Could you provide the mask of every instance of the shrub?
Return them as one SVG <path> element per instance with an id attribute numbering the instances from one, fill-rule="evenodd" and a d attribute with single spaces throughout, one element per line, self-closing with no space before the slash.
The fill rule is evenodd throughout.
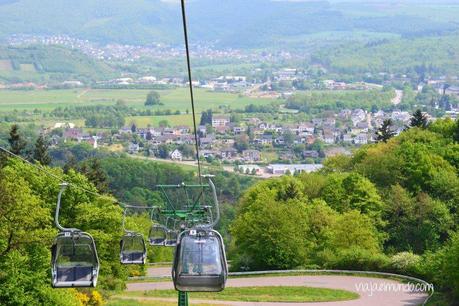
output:
<path id="1" fill-rule="evenodd" d="M 421 260 L 421 256 L 414 254 L 410 252 L 402 252 L 395 255 L 390 258 L 390 266 L 394 272 L 403 274 L 412 275 L 417 275 L 419 272 L 419 265 Z"/>
<path id="2" fill-rule="evenodd" d="M 325 261 L 325 267 L 331 269 L 355 270 L 356 271 L 360 270 L 363 271 L 385 271 L 389 265 L 389 258 L 385 255 L 380 253 L 376 253 L 369 251 L 365 249 L 358 248 L 349 249 L 341 250 L 337 252 L 332 252 L 331 250 L 327 250 L 323 253 Z"/>

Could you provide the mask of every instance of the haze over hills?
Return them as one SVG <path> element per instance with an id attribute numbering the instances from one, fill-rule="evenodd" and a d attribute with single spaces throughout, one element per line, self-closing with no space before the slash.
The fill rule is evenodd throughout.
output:
<path id="1" fill-rule="evenodd" d="M 409 1 L 376 2 L 372 1 L 300 1 L 236 0 L 196 0 L 189 2 L 189 20 L 192 40 L 196 42 L 215 43 L 220 46 L 228 47 L 252 47 L 256 48 L 300 40 L 306 36 L 321 33 L 337 33 L 361 32 L 370 33 L 377 38 L 383 35 L 421 36 L 448 32 L 457 30 L 459 26 L 455 20 L 459 11 L 459 4 L 439 5 L 436 0 L 434 9 L 426 0 L 416 5 Z M 32 0 L 0 0 L 0 37 L 4 38 L 14 34 L 54 35 L 61 34 L 107 43 L 112 42 L 135 44 L 146 44 L 154 42 L 181 43 L 182 36 L 180 24 L 179 5 L 177 1 L 143 0 L 124 1 L 120 0 L 102 0 L 62 1 L 44 0 L 39 2 Z"/>

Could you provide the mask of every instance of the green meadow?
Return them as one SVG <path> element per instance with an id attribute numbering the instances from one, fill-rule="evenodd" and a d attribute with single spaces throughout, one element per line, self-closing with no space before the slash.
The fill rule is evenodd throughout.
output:
<path id="1" fill-rule="evenodd" d="M 0 112 L 5 112 L 15 110 L 19 111 L 26 110 L 30 111 L 36 109 L 46 111 L 50 111 L 58 107 L 73 106 L 102 105 L 113 105 L 119 100 L 123 100 L 128 106 L 132 106 L 138 108 L 145 108 L 144 103 L 149 90 L 121 89 L 70 89 L 66 90 L 38 90 L 22 91 L 0 90 Z M 247 105 L 252 104 L 266 104 L 275 101 L 270 99 L 260 99 L 243 97 L 236 94 L 211 92 L 203 89 L 195 89 L 195 100 L 196 110 L 200 112 L 209 108 L 230 107 L 233 109 L 243 108 Z M 154 106 L 152 110 L 165 110 L 169 109 L 174 111 L 178 110 L 182 112 L 191 111 L 189 93 L 186 87 L 168 90 L 158 90 L 161 96 L 161 101 L 164 105 L 158 106 Z"/>

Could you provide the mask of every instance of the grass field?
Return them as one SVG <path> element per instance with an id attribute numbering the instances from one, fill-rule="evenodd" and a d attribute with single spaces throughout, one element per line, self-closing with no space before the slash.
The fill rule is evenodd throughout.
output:
<path id="1" fill-rule="evenodd" d="M 145 108 L 144 103 L 149 90 L 102 90 L 73 89 L 69 90 L 44 90 L 22 91 L 0 90 L 0 111 L 23 110 L 29 110 L 38 109 L 48 111 L 58 107 L 64 107 L 70 105 L 78 105 L 82 106 L 91 105 L 114 105 L 117 100 L 123 100 L 127 105 L 139 108 Z M 234 109 L 242 108 L 249 104 L 257 104 L 257 105 L 270 103 L 274 100 L 266 99 L 259 99 L 244 97 L 240 97 L 236 94 L 211 92 L 201 89 L 195 89 L 196 110 L 199 112 L 210 108 L 217 108 L 220 106 L 228 106 Z M 186 88 L 181 88 L 170 90 L 159 90 L 161 97 L 162 106 L 154 106 L 152 110 L 179 110 L 183 112 L 187 110 L 191 110 L 189 95 Z"/>
<path id="2" fill-rule="evenodd" d="M 298 287 L 291 287 L 275 286 L 273 287 L 258 287 L 236 288 L 227 288 L 223 291 L 218 293 L 189 293 L 190 299 L 212 300 L 229 301 L 264 302 L 315 302 L 340 301 L 357 299 L 359 295 L 355 293 L 343 290 L 339 290 L 322 288 Z M 131 297 L 138 297 L 173 298 L 177 296 L 176 290 L 153 290 L 145 292 L 125 292 L 122 296 Z"/>
<path id="3" fill-rule="evenodd" d="M 190 114 L 185 114 L 181 115 L 159 116 L 145 116 L 127 117 L 125 118 L 126 124 L 131 125 L 135 123 L 137 127 L 141 128 L 145 128 L 149 126 L 158 127 L 161 121 L 167 121 L 170 126 L 174 126 L 183 125 L 192 126 L 193 122 L 192 115 Z M 201 115 L 199 113 L 197 116 L 197 123 L 199 124 Z"/>

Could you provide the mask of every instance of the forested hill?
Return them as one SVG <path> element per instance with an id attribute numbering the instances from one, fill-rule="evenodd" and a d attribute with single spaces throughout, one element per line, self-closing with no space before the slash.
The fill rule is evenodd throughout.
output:
<path id="1" fill-rule="evenodd" d="M 343 73 L 355 73 L 378 72 L 383 71 L 395 73 L 408 73 L 413 71 L 417 66 L 417 69 L 423 69 L 427 72 L 448 74 L 457 72 L 459 68 L 459 34 L 436 37 L 429 37 L 406 39 L 381 40 L 378 42 L 369 43 L 349 44 L 341 48 L 324 50 L 314 56 L 314 61 L 334 70 Z"/>
<path id="2" fill-rule="evenodd" d="M 429 2 L 414 6 L 404 1 L 397 4 L 387 5 L 365 1 L 345 3 L 337 3 L 325 1 L 213 0 L 197 0 L 189 2 L 189 15 L 192 41 L 215 42 L 226 46 L 249 47 L 259 47 L 265 45 L 272 45 L 277 42 L 304 38 L 304 35 L 332 32 L 360 31 L 410 36 L 429 35 L 457 29 L 454 14 L 458 7 L 452 5 L 447 6 L 435 3 L 435 14 L 430 14 Z M 101 0 L 61 1 L 45 0 L 41 1 L 27 0 L 0 0 L 0 36 L 5 37 L 14 34 L 65 34 L 81 38 L 106 42 L 116 42 L 138 44 L 157 42 L 178 43 L 182 40 L 180 12 L 178 1 L 142 0 L 123 1 L 119 0 Z"/>

